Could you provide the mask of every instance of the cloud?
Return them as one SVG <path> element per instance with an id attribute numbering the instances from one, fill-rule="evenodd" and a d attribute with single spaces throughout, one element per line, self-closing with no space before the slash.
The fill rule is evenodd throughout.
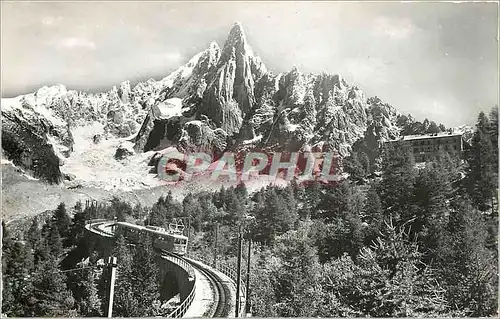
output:
<path id="1" fill-rule="evenodd" d="M 164 55 L 165 59 L 170 60 L 174 60 L 176 61 L 181 59 L 182 57 L 182 55 L 178 52 L 169 52 L 171 53 L 167 53 Z"/>
<path id="2" fill-rule="evenodd" d="M 62 17 L 60 16 L 56 17 L 52 16 L 44 16 L 41 21 L 42 25 L 47 26 L 54 26 L 59 25 L 62 20 Z"/>
<path id="3" fill-rule="evenodd" d="M 385 84 L 389 82 L 385 63 L 381 59 L 375 58 L 369 58 L 365 59 L 359 58 L 350 58 L 345 60 L 344 65 L 346 72 L 351 75 L 354 81 L 358 84 L 366 83 L 370 82 L 370 83 L 379 85 L 381 84 Z"/>
<path id="4" fill-rule="evenodd" d="M 435 117 L 437 117 L 441 118 L 446 115 L 450 113 L 449 112 L 448 106 L 441 101 L 434 100 L 430 103 L 431 107 L 430 108 L 426 107 L 426 111 Z"/>
<path id="5" fill-rule="evenodd" d="M 389 19 L 385 17 L 379 17 L 375 19 L 375 26 L 373 30 L 374 34 L 377 36 L 387 37 L 395 39 L 404 39 L 413 34 L 414 28 L 410 21 L 406 20 Z"/>
<path id="6" fill-rule="evenodd" d="M 56 43 L 56 46 L 60 49 L 87 49 L 92 50 L 96 48 L 96 43 L 88 39 L 81 37 L 68 37 L 60 40 Z"/>
<path id="7" fill-rule="evenodd" d="M 146 55 L 146 59 L 154 64 L 175 63 L 179 62 L 183 59 L 183 55 L 179 52 L 177 51 L 173 51 L 171 52 L 154 53 Z"/>
<path id="8" fill-rule="evenodd" d="M 328 52 L 324 52 L 326 51 L 321 48 L 317 47 L 313 48 L 307 48 L 307 47 L 303 49 L 300 49 L 294 52 L 294 55 L 302 60 L 309 60 L 319 59 L 327 57 Z"/>

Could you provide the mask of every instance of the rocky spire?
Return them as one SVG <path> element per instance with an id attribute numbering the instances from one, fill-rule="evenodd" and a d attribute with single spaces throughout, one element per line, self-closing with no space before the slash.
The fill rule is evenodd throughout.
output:
<path id="1" fill-rule="evenodd" d="M 238 117 L 244 118 L 248 114 L 255 104 L 254 89 L 256 81 L 262 77 L 267 71 L 260 58 L 256 57 L 247 42 L 245 34 L 241 23 L 236 22 L 231 29 L 227 39 L 222 50 L 221 55 L 212 79 L 207 88 L 203 113 L 213 120 L 218 125 L 224 126 L 224 119 L 227 118 L 228 105 L 231 104 L 231 113 L 236 112 Z"/>
<path id="2" fill-rule="evenodd" d="M 223 48 L 220 62 L 223 63 L 227 62 L 231 57 L 233 53 L 237 54 L 248 55 L 253 56 L 253 53 L 250 47 L 247 43 L 246 37 L 241 23 L 236 22 L 231 29 L 228 36 Z"/>

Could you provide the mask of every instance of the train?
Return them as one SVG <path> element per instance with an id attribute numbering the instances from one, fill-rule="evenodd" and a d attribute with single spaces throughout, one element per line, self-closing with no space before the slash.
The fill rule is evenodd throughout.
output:
<path id="1" fill-rule="evenodd" d="M 116 228 L 122 231 L 125 237 L 134 240 L 139 240 L 140 237 L 146 235 L 153 237 L 153 245 L 155 248 L 179 255 L 185 255 L 187 251 L 188 240 L 187 236 L 182 235 L 183 225 L 169 225 L 169 229 L 168 231 L 161 227 L 155 226 L 142 226 L 125 222 L 116 222 Z"/>

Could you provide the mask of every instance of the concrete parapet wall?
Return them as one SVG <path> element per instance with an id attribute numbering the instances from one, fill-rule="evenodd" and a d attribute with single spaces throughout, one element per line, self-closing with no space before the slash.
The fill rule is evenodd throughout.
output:
<path id="1" fill-rule="evenodd" d="M 191 266 L 180 259 L 175 257 L 169 256 L 168 257 L 162 256 L 158 256 L 157 261 L 160 267 L 160 274 L 163 279 L 163 282 L 168 282 L 168 278 L 172 273 L 175 278 L 177 287 L 176 291 L 180 294 L 180 300 L 183 301 L 191 292 L 194 286 L 196 279 L 192 270 Z M 172 289 L 167 289 L 170 287 L 162 287 L 163 292 Z"/>
<path id="2" fill-rule="evenodd" d="M 167 300 L 179 293 L 181 302 L 190 294 L 195 284 L 195 280 L 196 280 L 192 266 L 180 258 L 173 256 L 158 255 L 156 261 L 160 270 L 160 275 L 161 297 Z M 105 259 L 112 254 L 114 237 L 110 236 L 110 234 L 99 230 L 98 225 L 99 221 L 93 221 L 86 224 L 88 243 L 89 241 L 89 249 L 96 251 Z"/>

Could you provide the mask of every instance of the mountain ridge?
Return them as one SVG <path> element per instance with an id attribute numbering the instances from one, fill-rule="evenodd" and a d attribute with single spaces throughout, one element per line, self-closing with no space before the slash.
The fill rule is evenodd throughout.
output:
<path id="1" fill-rule="evenodd" d="M 398 137 L 401 130 L 398 120 L 401 116 L 398 110 L 377 98 L 370 100 L 359 87 L 350 85 L 338 74 L 304 74 L 296 66 L 289 72 L 273 74 L 253 51 L 247 40 L 241 23 L 234 23 L 222 48 L 214 42 L 167 76 L 159 80 L 150 79 L 132 86 L 129 81 L 124 81 L 107 92 L 93 94 L 67 89 L 62 85 L 41 88 L 33 93 L 2 100 L 2 148 L 10 160 L 40 177 L 56 183 L 72 177 L 61 172 L 67 160 L 77 166 L 74 157 L 75 140 L 92 140 L 86 147 L 91 150 L 98 148 L 101 140 L 120 140 L 120 163 L 126 163 L 128 156 L 144 157 L 172 146 L 187 152 L 200 151 L 219 153 L 227 150 L 250 149 L 274 146 L 279 150 L 297 151 L 314 147 L 326 151 L 336 151 L 343 157 L 350 155 L 354 143 L 367 137 L 379 144 L 385 139 Z M 82 138 L 76 132 L 95 124 L 100 128 Z M 23 135 L 18 132 L 30 132 Z"/>

